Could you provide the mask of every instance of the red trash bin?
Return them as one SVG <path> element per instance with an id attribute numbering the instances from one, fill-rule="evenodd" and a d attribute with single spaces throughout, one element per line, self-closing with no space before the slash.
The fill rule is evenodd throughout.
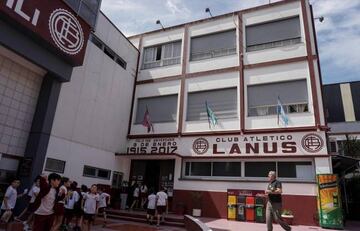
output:
<path id="1" fill-rule="evenodd" d="M 255 197 L 251 196 L 247 196 L 246 199 L 246 211 L 245 213 L 246 217 L 246 221 L 255 221 Z"/>

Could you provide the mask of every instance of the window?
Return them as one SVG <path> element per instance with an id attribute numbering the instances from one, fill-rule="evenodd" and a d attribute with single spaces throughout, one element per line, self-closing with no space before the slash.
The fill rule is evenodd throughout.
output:
<path id="1" fill-rule="evenodd" d="M 240 177 L 241 175 L 241 162 L 186 162 L 185 167 L 185 176 L 193 176 L 212 177 L 210 176 L 217 177 Z"/>
<path id="2" fill-rule="evenodd" d="M 241 175 L 241 162 L 213 162 L 213 176 L 225 176 L 232 177 L 236 176 L 240 177 Z"/>
<path id="3" fill-rule="evenodd" d="M 154 97 L 140 98 L 138 99 L 136 117 L 135 124 L 142 124 L 146 110 L 147 108 L 151 119 L 151 122 L 156 123 L 175 122 L 177 118 L 177 107 L 178 95 L 177 94 L 173 95 L 159 96 Z"/>
<path id="4" fill-rule="evenodd" d="M 207 101 L 208 106 L 215 114 L 218 119 L 222 119 L 237 118 L 238 115 L 237 110 L 237 89 L 235 86 L 234 88 L 230 88 L 213 90 L 196 92 L 188 93 L 187 106 L 187 121 L 193 121 L 206 120 L 208 119 L 207 115 L 206 104 Z"/>
<path id="5" fill-rule="evenodd" d="M 65 0 L 66 3 L 79 15 L 89 24 L 94 28 L 96 23 L 96 20 L 99 9 L 100 8 L 101 0 Z"/>
<path id="6" fill-rule="evenodd" d="M 149 47 L 144 48 L 143 62 L 142 69 L 148 69 L 162 66 L 166 66 L 180 64 L 181 60 L 181 41 L 176 41 L 178 42 L 173 42 L 155 46 Z"/>
<path id="7" fill-rule="evenodd" d="M 311 162 L 278 162 L 278 169 L 277 173 L 278 177 L 283 178 L 291 178 L 304 179 L 311 180 L 309 179 L 314 179 L 314 170 Z"/>
<path id="8" fill-rule="evenodd" d="M 51 158 L 47 158 L 46 161 L 45 167 L 45 171 L 60 173 L 64 173 L 65 167 L 66 162 L 61 160 Z"/>
<path id="9" fill-rule="evenodd" d="M 123 177 L 123 173 L 114 171 L 113 173 L 112 184 L 112 188 L 116 188 L 117 189 L 121 188 Z"/>
<path id="10" fill-rule="evenodd" d="M 111 171 L 111 170 L 102 169 L 94 167 L 88 166 L 84 166 L 83 172 L 83 176 L 90 177 L 98 178 L 108 180 L 110 179 Z"/>
<path id="11" fill-rule="evenodd" d="M 275 83 L 254 85 L 248 86 L 247 90 L 248 110 L 248 116 L 260 116 L 273 115 L 277 114 L 277 101 L 279 97 L 286 113 L 295 113 L 308 112 L 308 100 L 307 85 L 306 80 L 297 80 L 295 81 L 291 81 Z"/>
<path id="12" fill-rule="evenodd" d="M 346 142 L 346 140 L 340 140 L 342 141 L 337 141 L 338 150 L 338 154 L 343 155 L 345 155 L 345 151 L 346 147 L 345 148 Z"/>
<path id="13" fill-rule="evenodd" d="M 109 47 L 105 45 L 105 43 L 101 41 L 98 37 L 93 34 L 90 34 L 90 41 L 101 50 L 111 59 L 121 66 L 124 69 L 126 69 L 127 63 L 118 55 Z"/>
<path id="14" fill-rule="evenodd" d="M 211 162 L 187 162 L 186 165 L 188 165 L 187 169 L 189 170 L 188 173 L 189 176 L 211 176 Z"/>
<path id="15" fill-rule="evenodd" d="M 263 180 L 267 179 L 269 171 L 276 171 L 278 177 L 282 179 L 300 181 L 315 181 L 315 169 L 311 161 L 244 161 L 244 175 L 242 175 L 242 161 L 213 161 L 213 162 L 197 160 L 198 161 L 188 161 L 184 160 L 184 177 L 193 178 L 199 178 L 203 177 L 217 179 L 233 179 L 260 178 Z"/>
<path id="16" fill-rule="evenodd" d="M 212 58 L 236 54 L 236 30 L 230 30 L 228 31 L 205 35 L 191 38 L 191 45 L 190 60 L 192 61 Z"/>
<path id="17" fill-rule="evenodd" d="M 104 49 L 104 45 L 101 40 L 94 35 L 92 34 L 90 34 L 90 39 L 94 45 L 98 47 L 98 48 L 102 50 Z"/>
<path id="18" fill-rule="evenodd" d="M 276 162 L 245 162 L 245 177 L 268 177 L 269 170 L 270 171 L 276 171 Z"/>
<path id="19" fill-rule="evenodd" d="M 104 51 L 104 52 L 109 58 L 114 60 L 116 55 L 115 56 L 115 52 L 110 49 L 110 48 L 105 46 Z"/>
<path id="20" fill-rule="evenodd" d="M 301 42 L 301 38 L 300 21 L 299 16 L 294 17 L 271 22 L 264 23 L 256 25 L 246 26 L 246 49 L 248 52 L 253 51 L 289 45 L 296 44 Z"/>
<path id="21" fill-rule="evenodd" d="M 332 141 L 328 142 L 330 143 L 330 152 L 332 153 L 336 153 L 337 152 L 337 148 L 336 141 Z"/>

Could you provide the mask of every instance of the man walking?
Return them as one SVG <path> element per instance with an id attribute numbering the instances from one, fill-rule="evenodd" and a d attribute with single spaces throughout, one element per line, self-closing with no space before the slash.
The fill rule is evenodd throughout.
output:
<path id="1" fill-rule="evenodd" d="M 274 171 L 270 171 L 268 175 L 269 179 L 269 183 L 265 192 L 268 196 L 268 200 L 266 208 L 266 219 L 267 229 L 268 231 L 272 231 L 273 229 L 273 224 L 272 226 L 273 219 L 279 223 L 284 230 L 289 231 L 291 230 L 291 227 L 281 219 L 281 215 L 280 212 L 282 205 L 282 200 L 281 196 L 282 192 L 282 187 L 281 182 L 276 179 L 276 172 Z"/>

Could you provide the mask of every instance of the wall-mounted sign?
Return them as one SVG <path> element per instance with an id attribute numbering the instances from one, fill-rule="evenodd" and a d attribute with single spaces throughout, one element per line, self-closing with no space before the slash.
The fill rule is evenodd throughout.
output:
<path id="1" fill-rule="evenodd" d="M 0 1 L 0 16 L 14 24 L 17 28 L 22 29 L 44 42 L 50 49 L 54 53 L 61 56 L 70 63 L 75 66 L 81 65 L 83 62 L 87 43 L 90 31 L 90 26 L 79 17 L 61 0 L 44 1 L 34 0 L 7 0 L 5 1 Z"/>
<path id="2" fill-rule="evenodd" d="M 250 135 L 222 136 L 194 137 L 139 139 L 130 140 L 124 153 L 129 154 L 175 154 L 183 156 L 194 156 L 198 157 L 209 156 L 219 157 L 228 156 L 245 156 L 272 155 L 276 156 L 295 155 L 326 155 L 327 151 L 324 132 L 309 133 L 301 132 L 296 132 L 292 133 L 280 133 L 272 134 Z"/>

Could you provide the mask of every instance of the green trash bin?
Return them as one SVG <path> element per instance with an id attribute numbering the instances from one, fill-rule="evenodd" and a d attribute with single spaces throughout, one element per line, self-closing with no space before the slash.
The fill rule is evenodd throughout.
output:
<path id="1" fill-rule="evenodd" d="M 265 197 L 261 196 L 257 196 L 255 199 L 255 221 L 258 223 L 265 223 Z"/>

